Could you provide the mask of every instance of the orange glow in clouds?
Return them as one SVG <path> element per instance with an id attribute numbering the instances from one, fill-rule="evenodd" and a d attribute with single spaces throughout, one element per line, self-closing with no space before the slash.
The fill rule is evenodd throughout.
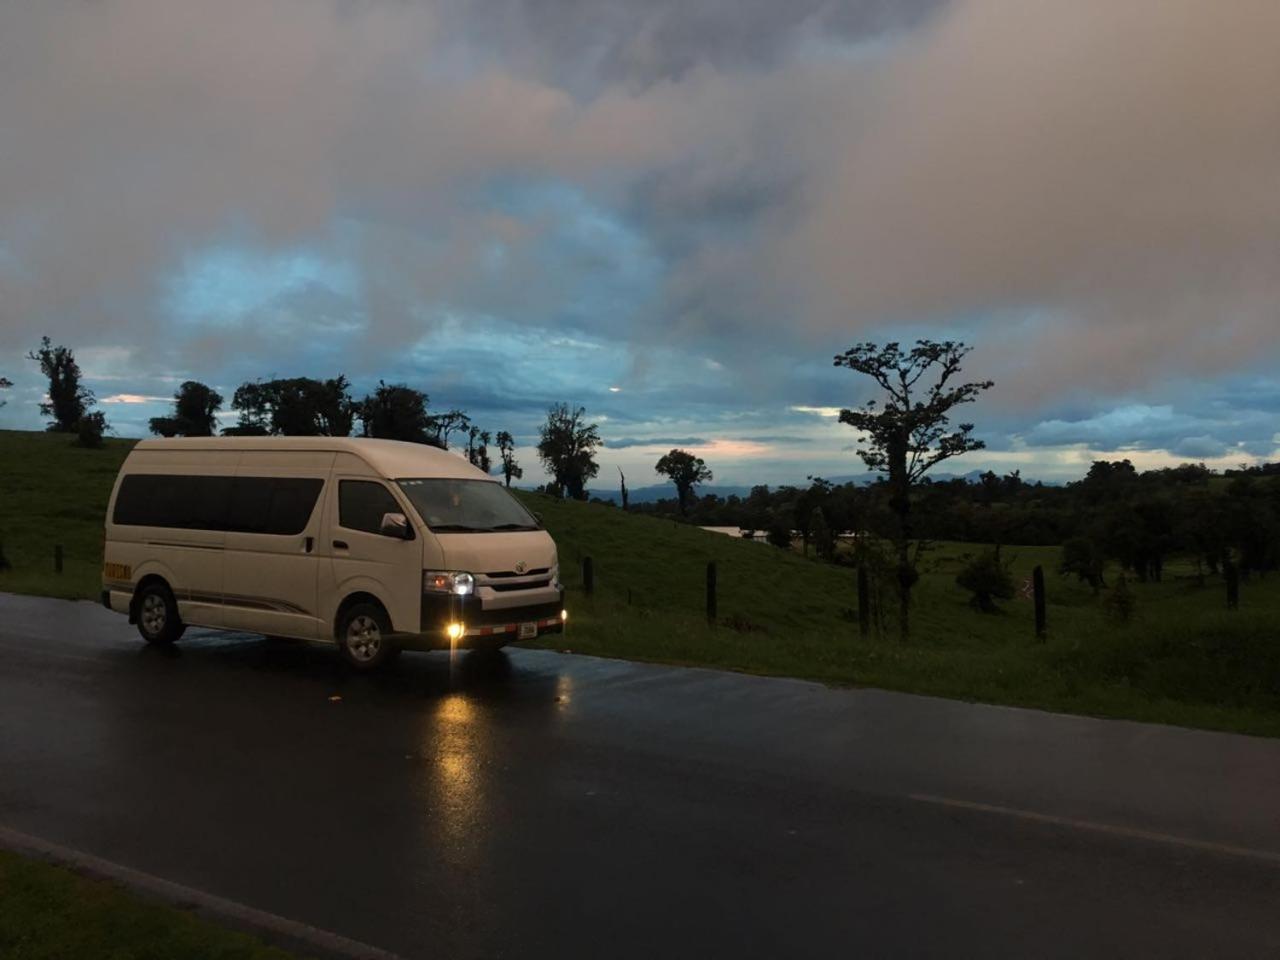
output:
<path id="1" fill-rule="evenodd" d="M 713 439 L 710 443 L 686 447 L 689 452 L 706 459 L 710 457 L 733 458 L 753 457 L 762 456 L 772 452 L 772 448 L 769 444 L 745 439 L 732 440 L 728 439 Z"/>

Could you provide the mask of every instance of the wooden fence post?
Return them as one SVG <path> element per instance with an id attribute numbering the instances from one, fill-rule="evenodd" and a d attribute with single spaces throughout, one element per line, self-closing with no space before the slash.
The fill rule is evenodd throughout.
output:
<path id="1" fill-rule="evenodd" d="M 1234 561 L 1227 559 L 1223 565 L 1223 570 L 1227 593 L 1227 605 L 1229 609 L 1237 609 L 1239 604 L 1239 571 Z"/>
<path id="2" fill-rule="evenodd" d="M 1041 640 L 1045 639 L 1046 633 L 1046 601 L 1044 572 L 1042 566 L 1038 565 L 1033 569 L 1033 582 L 1036 637 Z"/>
<path id="3" fill-rule="evenodd" d="M 706 612 L 708 623 L 715 627 L 717 619 L 717 570 L 715 562 L 708 562 L 706 570 Z"/>
<path id="4" fill-rule="evenodd" d="M 865 565 L 859 565 L 857 573 L 858 612 L 860 635 L 865 638 L 869 635 L 871 622 L 870 597 L 869 579 Z"/>

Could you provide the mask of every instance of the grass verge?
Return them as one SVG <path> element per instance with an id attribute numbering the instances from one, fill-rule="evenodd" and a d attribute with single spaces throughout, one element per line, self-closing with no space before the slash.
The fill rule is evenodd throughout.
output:
<path id="1" fill-rule="evenodd" d="M 176 908 L 145 901 L 108 882 L 88 879 L 67 869 L 0 850 L 0 955 L 8 960 L 232 960 L 287 960 L 294 955 L 267 945 L 252 936 L 224 929 Z"/>

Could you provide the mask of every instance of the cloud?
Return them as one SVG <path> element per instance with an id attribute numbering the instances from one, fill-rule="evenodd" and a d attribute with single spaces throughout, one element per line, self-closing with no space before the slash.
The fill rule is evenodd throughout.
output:
<path id="1" fill-rule="evenodd" d="M 172 397 L 162 396 L 151 396 L 123 393 L 98 398 L 97 402 L 103 404 L 119 404 L 134 405 L 154 403 L 172 403 Z"/>
<path id="2" fill-rule="evenodd" d="M 979 331 L 988 348 L 972 360 L 999 378 L 999 402 L 1029 402 L 1068 389 L 1127 390 L 1179 371 L 1210 376 L 1274 356 L 1280 332 L 1275 316 L 1280 277 L 1272 267 L 1280 253 L 1280 118 L 1273 93 L 1280 81 L 1274 41 L 1280 34 L 1280 6 L 1266 0 L 1213 4 L 1190 0 L 1091 0 L 1087 2 L 962 0 L 903 42 L 850 105 L 828 120 L 839 136 L 833 165 L 816 167 L 803 188 L 807 210 L 783 246 L 788 270 L 807 291 L 809 321 L 831 331 L 886 322 L 993 312 L 991 328 Z M 1021 310 L 1049 318 L 1030 330 L 1015 322 Z"/>
<path id="3" fill-rule="evenodd" d="M 989 442 L 992 447 L 1007 447 L 1011 439 L 1018 445 L 1033 449 L 1060 449 L 1074 447 L 1120 454 L 1136 451 L 1161 452 L 1172 459 L 1215 460 L 1227 457 L 1242 459 L 1268 455 L 1276 449 L 1274 414 L 1265 410 L 1218 406 L 1203 399 L 1205 391 L 1192 391 L 1180 403 L 1154 406 L 1140 403 L 1121 404 L 1083 417 L 1046 419 L 1010 437 L 993 437 Z"/>
<path id="4" fill-rule="evenodd" d="M 794 412 L 813 415 L 825 418 L 838 418 L 841 412 L 842 408 L 838 407 L 829 407 L 798 405 L 793 405 L 789 409 Z"/>
<path id="5" fill-rule="evenodd" d="M 552 78 L 560 85 L 585 95 L 614 83 L 635 91 L 681 78 L 702 67 L 731 72 L 772 68 L 798 43 L 818 41 L 841 44 L 916 26 L 939 6 L 939 0 L 849 0 L 833 3 L 828 0 L 790 0 L 786 3 L 743 4 L 734 0 L 650 0 L 644 3 L 615 0 L 449 0 L 438 7 L 443 29 L 462 32 L 487 51 L 497 51 L 505 62 L 522 71 Z"/>
<path id="6" fill-rule="evenodd" d="M 866 385 L 829 365 L 830 354 L 858 339 L 944 334 L 979 342 L 969 370 L 998 384 L 974 417 L 1045 452 L 1068 441 L 1173 450 L 1264 450 L 1264 412 L 1280 409 L 1276 385 L 1249 387 L 1246 376 L 1276 359 L 1280 294 L 1280 115 L 1275 104 L 1280 6 L 1261 0 L 1081 0 L 739 3 L 485 0 L 425 3 L 270 0 L 66 3 L 0 4 L 0 290 L 0 352 L 17 356 L 46 332 L 76 347 L 88 380 L 115 393 L 157 398 L 190 375 L 221 386 L 275 374 L 405 380 L 529 435 L 546 402 L 576 398 L 628 436 L 735 437 L 766 445 L 799 421 L 828 443 L 836 410 L 865 400 Z M 1216 380 L 1197 411 L 1175 397 L 1174 377 Z M 33 375 L 20 360 L 3 371 L 19 382 L 4 416 L 12 423 Z"/>
<path id="7" fill-rule="evenodd" d="M 686 447 L 706 445 L 712 441 L 697 437 L 657 437 L 653 438 L 633 438 L 605 439 L 604 447 L 616 450 L 637 447 Z"/>

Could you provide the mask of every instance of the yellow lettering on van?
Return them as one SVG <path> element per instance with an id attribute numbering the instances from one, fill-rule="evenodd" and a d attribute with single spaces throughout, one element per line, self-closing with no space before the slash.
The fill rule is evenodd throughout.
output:
<path id="1" fill-rule="evenodd" d="M 103 578 L 127 581 L 131 580 L 131 566 L 119 563 L 105 562 L 103 568 Z"/>

